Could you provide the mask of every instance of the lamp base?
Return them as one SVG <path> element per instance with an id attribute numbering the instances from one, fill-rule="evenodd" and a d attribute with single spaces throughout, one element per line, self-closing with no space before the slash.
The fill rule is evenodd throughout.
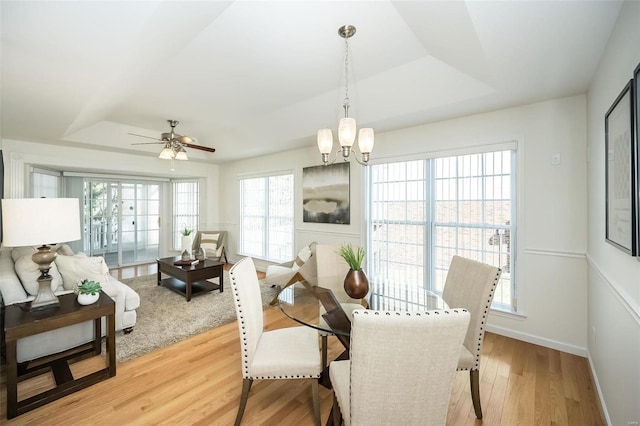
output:
<path id="1" fill-rule="evenodd" d="M 61 306 L 57 297 L 51 289 L 51 283 L 52 279 L 50 276 L 46 278 L 42 277 L 38 278 L 39 288 L 38 293 L 33 301 L 31 302 L 30 311 L 38 311 Z"/>

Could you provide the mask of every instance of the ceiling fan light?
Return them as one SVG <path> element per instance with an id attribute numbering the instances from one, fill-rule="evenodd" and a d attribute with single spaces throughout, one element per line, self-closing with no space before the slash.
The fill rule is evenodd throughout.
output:
<path id="1" fill-rule="evenodd" d="M 181 148 L 176 154 L 175 157 L 176 160 L 188 160 L 188 158 L 185 150 Z"/>
<path id="2" fill-rule="evenodd" d="M 338 131 L 338 137 L 341 147 L 350 147 L 353 145 L 356 135 L 356 122 L 354 118 L 345 117 L 340 119 Z"/>
<path id="3" fill-rule="evenodd" d="M 159 156 L 160 159 L 172 159 L 175 157 L 175 153 L 174 152 L 171 148 L 167 147 L 165 147 L 161 152 Z"/>

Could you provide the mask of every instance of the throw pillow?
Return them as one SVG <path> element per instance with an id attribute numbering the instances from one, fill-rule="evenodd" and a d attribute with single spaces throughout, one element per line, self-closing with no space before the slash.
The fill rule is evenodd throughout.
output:
<path id="1" fill-rule="evenodd" d="M 298 252 L 296 259 L 294 261 L 292 268 L 293 271 L 297 271 L 311 256 L 312 252 L 310 247 L 306 246 Z"/>
<path id="2" fill-rule="evenodd" d="M 96 281 L 105 284 L 108 280 L 107 276 L 108 272 L 108 268 L 105 263 L 103 257 L 88 257 L 83 253 L 79 253 L 73 256 L 58 256 L 55 261 L 59 271 L 62 276 L 64 288 L 67 290 L 73 290 L 77 282 L 86 279 Z"/>
<path id="3" fill-rule="evenodd" d="M 39 288 L 38 278 L 41 274 L 37 264 L 31 259 L 31 254 L 27 254 L 17 259 L 14 265 L 15 270 L 25 290 L 29 295 L 33 296 L 37 295 Z M 51 286 L 51 290 L 54 292 L 65 288 L 58 288 L 63 285 L 63 281 L 61 275 L 58 270 L 55 263 L 52 263 L 49 272 L 52 277 Z"/>
<path id="4" fill-rule="evenodd" d="M 28 255 L 30 256 L 37 251 L 36 247 L 30 246 L 25 246 L 23 247 L 14 247 L 11 251 L 11 256 L 14 263 L 23 256 Z"/>
<path id="5" fill-rule="evenodd" d="M 68 244 L 60 244 L 55 247 L 55 249 L 58 255 L 72 256 L 74 255 L 73 251 Z"/>
<path id="6" fill-rule="evenodd" d="M 217 257 L 216 253 L 219 236 L 219 233 L 213 234 L 202 233 L 201 236 L 200 246 L 205 252 L 205 257 Z"/>

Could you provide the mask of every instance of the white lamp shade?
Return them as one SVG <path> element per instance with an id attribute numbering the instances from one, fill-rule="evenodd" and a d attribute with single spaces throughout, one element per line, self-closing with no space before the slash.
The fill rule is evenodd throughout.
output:
<path id="1" fill-rule="evenodd" d="M 171 159 L 175 157 L 175 153 L 174 152 L 171 148 L 165 147 L 161 152 L 159 156 L 160 159 Z"/>
<path id="2" fill-rule="evenodd" d="M 318 148 L 321 154 L 330 154 L 333 148 L 333 138 L 331 129 L 326 128 L 318 130 L 317 137 L 317 142 Z"/>
<path id="3" fill-rule="evenodd" d="M 373 149 L 374 143 L 374 130 L 371 128 L 363 128 L 359 130 L 358 139 L 358 145 L 361 153 L 371 153 Z"/>
<path id="4" fill-rule="evenodd" d="M 340 119 L 338 131 L 338 138 L 341 146 L 344 147 L 346 146 L 351 147 L 355 141 L 356 133 L 356 121 L 352 118 L 346 117 Z"/>
<path id="5" fill-rule="evenodd" d="M 186 152 L 183 150 L 180 151 L 176 153 L 175 158 L 177 160 L 188 160 L 188 158 Z"/>
<path id="6" fill-rule="evenodd" d="M 75 198 L 27 198 L 25 199 L 2 199 L 2 208 L 3 245 L 11 247 L 26 246 L 36 246 L 74 241 L 81 239 L 79 200 Z"/>

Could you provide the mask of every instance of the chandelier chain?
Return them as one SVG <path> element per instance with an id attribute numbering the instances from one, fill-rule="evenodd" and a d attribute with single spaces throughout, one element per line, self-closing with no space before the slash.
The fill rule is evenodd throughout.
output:
<path id="1" fill-rule="evenodd" d="M 349 48 L 348 37 L 345 37 L 345 100 L 344 98 L 345 116 L 349 115 L 348 114 L 349 104 L 350 103 L 349 94 Z"/>

